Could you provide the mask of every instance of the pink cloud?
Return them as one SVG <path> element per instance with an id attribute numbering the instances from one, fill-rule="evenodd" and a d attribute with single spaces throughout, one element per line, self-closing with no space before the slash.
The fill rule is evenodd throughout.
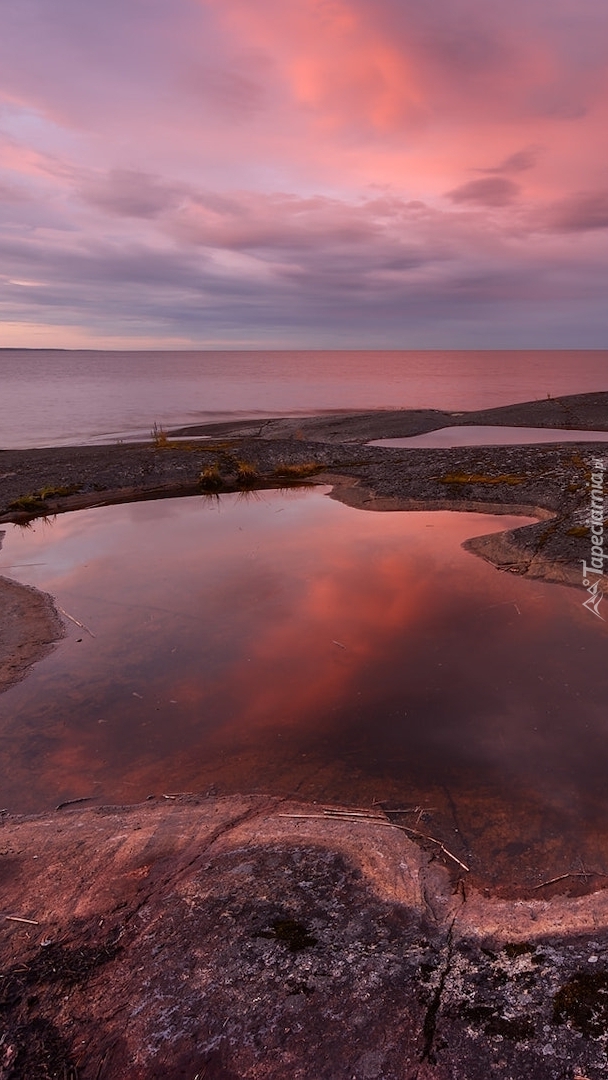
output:
<path id="1" fill-rule="evenodd" d="M 608 83 L 603 46 L 608 28 L 608 9 L 597 0 L 589 0 L 582 15 L 571 0 L 516 0 L 508 7 L 475 0 L 438 0 L 431 6 L 412 0 L 257 0 L 108 0 L 103 8 L 76 0 L 32 0 L 27 7 L 9 6 L 0 41 L 0 246 L 9 277 L 24 278 L 29 272 L 44 285 L 29 301 L 3 292 L 0 310 L 8 323 L 50 317 L 94 331 L 98 323 L 118 336 L 125 331 L 123 274 L 133 268 L 131 304 L 142 314 L 136 333 L 198 341 L 202 325 L 192 314 L 202 295 L 222 313 L 211 337 L 241 320 L 243 289 L 268 328 L 279 318 L 290 320 L 296 342 L 322 287 L 334 313 L 327 334 L 339 333 L 345 298 L 354 287 L 360 317 L 361 283 L 366 282 L 369 328 L 384 332 L 389 305 L 397 346 L 412 323 L 412 305 L 431 330 L 461 302 L 463 282 L 479 282 L 479 304 L 486 303 L 484 282 L 529 281 L 564 306 L 564 281 L 582 295 L 604 262 L 605 127 L 608 122 Z M 275 311 L 266 280 L 290 290 L 291 303 Z M 572 307 L 572 331 L 587 324 Z M 555 240 L 558 231 L 569 234 L 569 247 Z M 504 303 L 514 303 L 511 283 L 504 291 Z M 86 294 L 85 281 L 105 284 Z"/>

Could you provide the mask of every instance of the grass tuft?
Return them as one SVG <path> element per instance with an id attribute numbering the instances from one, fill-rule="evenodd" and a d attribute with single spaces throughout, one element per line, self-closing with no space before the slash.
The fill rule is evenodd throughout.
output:
<path id="1" fill-rule="evenodd" d="M 249 462 L 239 461 L 237 464 L 237 483 L 243 487 L 247 487 L 251 486 L 255 483 L 259 476 L 257 468 Z"/>
<path id="2" fill-rule="evenodd" d="M 169 447 L 169 442 L 167 434 L 162 425 L 160 425 L 155 421 L 150 433 L 152 442 L 156 449 L 163 449 Z"/>
<path id="3" fill-rule="evenodd" d="M 217 464 L 210 466 L 206 466 L 202 471 L 199 478 L 200 487 L 205 491 L 212 492 L 216 491 L 223 486 L 223 481 Z"/>

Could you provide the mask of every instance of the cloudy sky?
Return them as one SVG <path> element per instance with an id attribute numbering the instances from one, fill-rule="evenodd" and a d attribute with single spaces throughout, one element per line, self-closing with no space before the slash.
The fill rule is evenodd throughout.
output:
<path id="1" fill-rule="evenodd" d="M 0 345 L 101 347 L 608 347 L 608 62 L 608 5 L 602 0 L 292 0 L 8 0 L 0 8 Z"/>

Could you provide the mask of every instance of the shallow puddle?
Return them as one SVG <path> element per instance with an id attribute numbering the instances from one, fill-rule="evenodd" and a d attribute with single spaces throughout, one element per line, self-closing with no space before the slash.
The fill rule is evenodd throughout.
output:
<path id="1" fill-rule="evenodd" d="M 463 425 L 443 428 L 409 437 L 375 440 L 367 445 L 394 448 L 449 448 L 470 446 L 523 445 L 572 442 L 608 442 L 608 431 L 513 427 L 501 426 Z"/>
<path id="2" fill-rule="evenodd" d="M 528 887 L 559 873 L 590 869 L 608 872 L 608 714 L 607 625 L 581 606 L 587 593 L 499 572 L 459 546 L 467 537 L 521 526 L 529 519 L 446 512 L 371 513 L 347 507 L 316 490 L 166 500 L 83 511 L 24 529 L 9 526 L 0 555 L 0 572 L 52 592 L 61 607 L 91 631 L 68 622 L 68 637 L 19 684 L 0 697 L 0 762 L 3 808 L 30 813 L 79 796 L 106 802 L 131 802 L 183 792 L 269 792 L 353 804 L 429 808 L 401 819 L 440 837 L 481 879 L 503 887 Z"/>

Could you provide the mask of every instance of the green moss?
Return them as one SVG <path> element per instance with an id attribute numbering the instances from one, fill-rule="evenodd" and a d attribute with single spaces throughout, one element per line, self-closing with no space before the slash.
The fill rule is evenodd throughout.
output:
<path id="1" fill-rule="evenodd" d="M 19 510 L 34 511 L 40 508 L 41 504 L 41 500 L 37 496 L 31 494 L 20 497 L 9 505 L 9 510 Z"/>
<path id="2" fill-rule="evenodd" d="M 78 492 L 81 488 L 77 485 L 63 487 L 51 486 L 45 486 L 36 492 L 27 494 L 20 497 L 8 506 L 10 510 L 22 510 L 34 512 L 44 508 L 46 500 L 53 498 L 64 497 Z"/>
<path id="3" fill-rule="evenodd" d="M 68 486 L 57 487 L 51 486 L 44 487 L 36 494 L 43 500 L 50 498 L 60 497 L 70 495 L 78 492 L 80 489 L 80 485 L 72 485 Z"/>

